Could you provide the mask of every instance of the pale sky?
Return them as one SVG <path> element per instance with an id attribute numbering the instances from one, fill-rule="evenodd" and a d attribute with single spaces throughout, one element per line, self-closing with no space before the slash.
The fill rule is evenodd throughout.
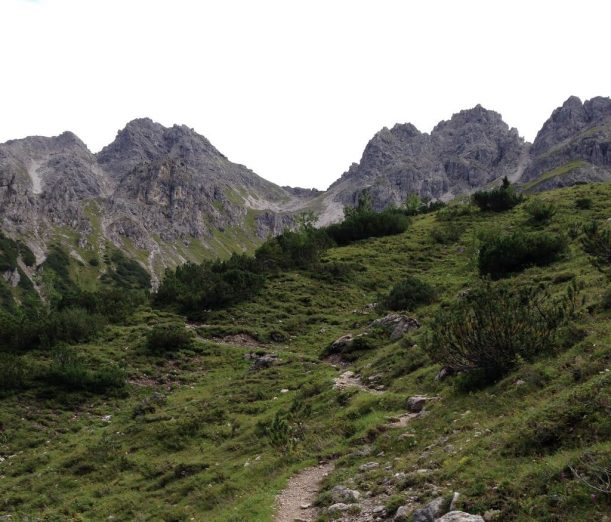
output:
<path id="1" fill-rule="evenodd" d="M 186 124 L 205 136 L 224 154 L 277 184 L 325 188 L 360 158 L 366 143 L 380 128 L 409 121 L 428 133 L 437 122 L 478 103 L 501 113 L 507 123 L 531 141 L 551 111 L 573 93 L 583 99 L 611 95 L 610 36 L 611 4 L 610 0 L 551 1 L 539 0 L 483 1 L 337 0 L 0 0 L 0 142 L 29 135 L 55 135 L 71 129 L 95 152 L 113 140 L 117 131 L 133 118 L 147 116 L 165 125 Z"/>

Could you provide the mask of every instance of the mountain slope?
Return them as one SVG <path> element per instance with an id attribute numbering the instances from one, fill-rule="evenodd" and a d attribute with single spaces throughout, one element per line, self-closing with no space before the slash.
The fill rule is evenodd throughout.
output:
<path id="1" fill-rule="evenodd" d="M 324 461 L 335 464 L 317 501 L 323 520 L 338 519 L 327 511 L 339 494 L 332 489 L 340 484 L 361 494 L 340 516 L 343 521 L 371 520 L 376 516 L 391 520 L 400 505 L 410 514 L 437 498 L 459 493 L 457 508 L 495 520 L 529 522 L 533 520 L 603 520 L 609 508 L 609 497 L 587 485 L 595 466 L 609 462 L 608 402 L 611 325 L 606 276 L 594 267 L 580 244 L 579 229 L 593 220 L 603 223 L 610 213 L 611 184 L 587 185 L 529 196 L 531 201 L 499 215 L 460 208 L 449 222 L 443 212 L 416 216 L 406 233 L 329 249 L 315 270 L 284 270 L 271 275 L 260 294 L 228 308 L 205 313 L 205 323 L 187 325 L 197 336 L 192 347 L 163 354 L 150 353 L 146 341 L 153 328 L 185 321 L 168 310 L 157 310 L 145 305 L 100 332 L 96 338 L 73 346 L 87 371 L 119 367 L 127 372 L 127 386 L 116 392 L 72 390 L 47 377 L 64 352 L 50 355 L 48 349 L 32 350 L 18 355 L 26 370 L 22 388 L 6 392 L 0 399 L 0 470 L 2 489 L 1 517 L 98 520 L 191 520 L 272 522 L 275 497 L 297 471 Z M 553 296 L 563 295 L 573 279 L 581 285 L 578 315 L 552 353 L 540 354 L 484 388 L 463 392 L 456 378 L 436 379 L 440 369 L 427 352 L 426 338 L 436 313 L 445 311 L 477 283 L 477 238 L 481 232 L 521 231 L 556 234 L 574 229 L 566 255 L 548 265 L 531 267 L 508 278 L 513 287 L 548 285 Z M 437 300 L 406 312 L 422 326 L 396 339 L 368 326 L 386 313 L 373 307 L 398 281 L 414 275 L 436 288 Z M 348 361 L 321 356 L 330 343 L 347 334 L 365 334 Z M 524 209 L 534 200 L 554 203 L 558 211 L 547 224 L 533 224 Z M 418 395 L 429 397 L 421 415 L 409 411 L 407 398 Z M 343 388 L 334 384 L 346 369 L 357 375 Z M 457 232 L 449 239 L 437 232 L 450 228 Z M 590 199 L 590 208 L 578 208 L 577 200 Z"/>

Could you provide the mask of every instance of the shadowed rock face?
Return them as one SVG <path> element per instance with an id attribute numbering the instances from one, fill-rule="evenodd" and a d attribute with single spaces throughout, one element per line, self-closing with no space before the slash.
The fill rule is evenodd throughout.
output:
<path id="1" fill-rule="evenodd" d="M 364 188 L 370 189 L 376 208 L 380 209 L 390 204 L 401 204 L 410 192 L 436 199 L 447 199 L 455 195 L 471 191 L 504 176 L 512 176 L 519 167 L 521 157 L 527 149 L 527 145 L 515 129 L 510 129 L 498 113 L 485 109 L 479 105 L 472 109 L 459 112 L 449 120 L 440 122 L 430 134 L 422 133 L 411 124 L 396 125 L 391 129 L 384 128 L 369 142 L 359 163 L 354 165 L 337 181 L 330 188 L 335 199 L 344 204 L 352 204 Z"/>
<path id="2" fill-rule="evenodd" d="M 611 98 L 596 97 L 583 103 L 579 98 L 572 96 L 560 107 L 555 110 L 537 135 L 531 149 L 531 160 L 522 177 L 522 182 L 531 182 L 535 191 L 571 185 L 579 182 L 602 181 L 611 179 Z"/>

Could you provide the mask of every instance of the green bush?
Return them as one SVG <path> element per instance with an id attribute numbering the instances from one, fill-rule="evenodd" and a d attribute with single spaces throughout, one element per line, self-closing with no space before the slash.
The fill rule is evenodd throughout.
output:
<path id="1" fill-rule="evenodd" d="M 110 257 L 111 266 L 107 272 L 102 275 L 101 280 L 103 282 L 117 287 L 123 289 L 150 289 L 150 275 L 137 261 L 127 258 L 121 251 L 115 250 Z"/>
<path id="2" fill-rule="evenodd" d="M 441 244 L 453 244 L 459 240 L 463 232 L 463 226 L 454 222 L 448 222 L 441 225 L 441 224 L 435 227 L 431 230 L 431 237 L 434 242 Z"/>
<path id="3" fill-rule="evenodd" d="M 360 211 L 348 215 L 342 222 L 328 226 L 325 230 L 329 237 L 339 245 L 346 245 L 356 241 L 372 237 L 379 237 L 398 234 L 403 232 L 408 228 L 409 222 L 409 218 L 401 212 L 395 209 L 388 209 L 378 213 L 372 210 Z"/>
<path id="4" fill-rule="evenodd" d="M 26 366 L 21 357 L 13 354 L 0 352 L 0 390 L 12 390 L 20 388 L 24 385 L 26 374 Z"/>
<path id="5" fill-rule="evenodd" d="M 154 326 L 147 336 L 147 348 L 151 353 L 160 354 L 181 351 L 179 350 L 191 348 L 193 344 L 193 338 L 192 333 L 187 330 L 182 324 L 174 323 Z"/>
<path id="6" fill-rule="evenodd" d="M 307 269 L 312 267 L 319 263 L 321 255 L 332 243 L 325 231 L 310 227 L 294 231 L 287 231 L 269 240 L 256 250 L 255 257 L 259 272 L 271 272 L 281 269 L 290 269 L 294 268 Z"/>
<path id="7" fill-rule="evenodd" d="M 455 372 L 467 372 L 471 383 L 487 384 L 506 374 L 517 366 L 521 360 L 530 360 L 553 349 L 558 329 L 570 319 L 575 311 L 576 291 L 574 286 L 569 287 L 566 296 L 553 300 L 547 291 L 539 287 L 527 287 L 515 288 L 506 283 L 496 284 L 485 281 L 465 293 L 447 308 L 439 310 L 433 319 L 427 348 L 432 359 Z"/>
<path id="8" fill-rule="evenodd" d="M 12 270 L 17 266 L 18 246 L 16 242 L 0 233 L 0 272 Z"/>
<path id="9" fill-rule="evenodd" d="M 413 310 L 422 305 L 429 304 L 433 302 L 436 298 L 436 291 L 431 285 L 414 276 L 409 276 L 396 284 L 382 302 L 383 306 L 391 310 Z"/>
<path id="10" fill-rule="evenodd" d="M 86 342 L 94 338 L 98 333 L 106 324 L 104 317 L 98 314 L 91 314 L 85 309 L 78 307 L 71 307 L 51 312 L 45 325 L 41 330 L 41 336 L 46 336 L 51 345 L 55 344 L 59 342 L 64 342 L 72 344 Z"/>
<path id="11" fill-rule="evenodd" d="M 585 252 L 592 256 L 592 261 L 594 265 L 604 272 L 611 270 L 611 227 L 607 226 L 601 226 L 600 222 L 593 221 L 591 223 L 583 227 L 583 235 L 581 242 L 583 248 Z"/>
<path id="12" fill-rule="evenodd" d="M 487 211 L 500 212 L 508 210 L 514 207 L 523 201 L 523 197 L 515 191 L 505 177 L 502 186 L 498 188 L 487 191 L 478 191 L 472 195 L 472 202 L 483 211 Z"/>
<path id="13" fill-rule="evenodd" d="M 90 314 L 102 316 L 112 323 L 124 323 L 126 319 L 130 317 L 137 308 L 148 301 L 148 294 L 145 290 L 123 289 L 114 287 L 104 287 L 94 292 L 82 291 L 65 295 L 58 304 L 58 309 L 71 308 L 75 307 L 85 309 Z"/>
<path id="14" fill-rule="evenodd" d="M 178 267 L 174 270 L 166 270 L 164 278 L 153 299 L 155 304 L 163 306 L 176 305 L 180 311 L 192 316 L 201 314 L 207 309 L 219 309 L 244 300 L 256 294 L 262 289 L 266 279 L 264 275 L 259 272 L 257 261 L 252 257 L 234 254 L 229 260 L 212 262 L 206 261 L 199 265 L 192 263 L 187 263 Z"/>
<path id="15" fill-rule="evenodd" d="M 606 289 L 602 297 L 601 304 L 602 309 L 606 311 L 607 311 L 611 310 L 611 287 Z"/>
<path id="16" fill-rule="evenodd" d="M 547 202 L 541 199 L 533 199 L 524 207 L 532 222 L 538 224 L 545 223 L 551 219 L 556 214 L 558 209 L 553 202 Z"/>
<path id="17" fill-rule="evenodd" d="M 591 199 L 589 198 L 577 198 L 575 202 L 575 207 L 578 209 L 582 210 L 586 210 L 591 208 L 593 203 Z"/>
<path id="18" fill-rule="evenodd" d="M 530 266 L 544 266 L 554 261 L 567 250 L 567 241 L 563 236 L 547 233 L 527 233 L 520 231 L 510 233 L 490 235 L 484 239 L 479 250 L 478 265 L 480 273 L 484 275 L 489 275 L 494 278 L 499 278 L 511 273 L 520 271 Z"/>
<path id="19" fill-rule="evenodd" d="M 50 367 L 47 373 L 43 378 L 47 383 L 72 391 L 86 391 L 94 393 L 106 393 L 112 390 L 124 388 L 126 379 L 124 371 L 115 366 L 108 366 L 92 370 L 88 369 L 81 358 L 70 348 L 63 346 L 55 349 Z"/>
<path id="20" fill-rule="evenodd" d="M 443 208 L 437 213 L 436 217 L 438 221 L 453 221 L 458 218 L 464 216 L 470 215 L 474 213 L 475 209 L 472 205 L 460 204 L 459 205 L 449 206 Z"/>

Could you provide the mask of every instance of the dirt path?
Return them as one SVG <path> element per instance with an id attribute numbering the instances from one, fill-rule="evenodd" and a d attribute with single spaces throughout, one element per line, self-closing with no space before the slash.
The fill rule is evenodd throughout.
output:
<path id="1" fill-rule="evenodd" d="M 292 522 L 296 521 L 311 522 L 317 519 L 317 509 L 313 505 L 319 490 L 322 480 L 333 470 L 333 464 L 330 463 L 305 469 L 290 479 L 286 487 L 277 498 L 276 503 L 276 513 L 274 522 Z"/>

